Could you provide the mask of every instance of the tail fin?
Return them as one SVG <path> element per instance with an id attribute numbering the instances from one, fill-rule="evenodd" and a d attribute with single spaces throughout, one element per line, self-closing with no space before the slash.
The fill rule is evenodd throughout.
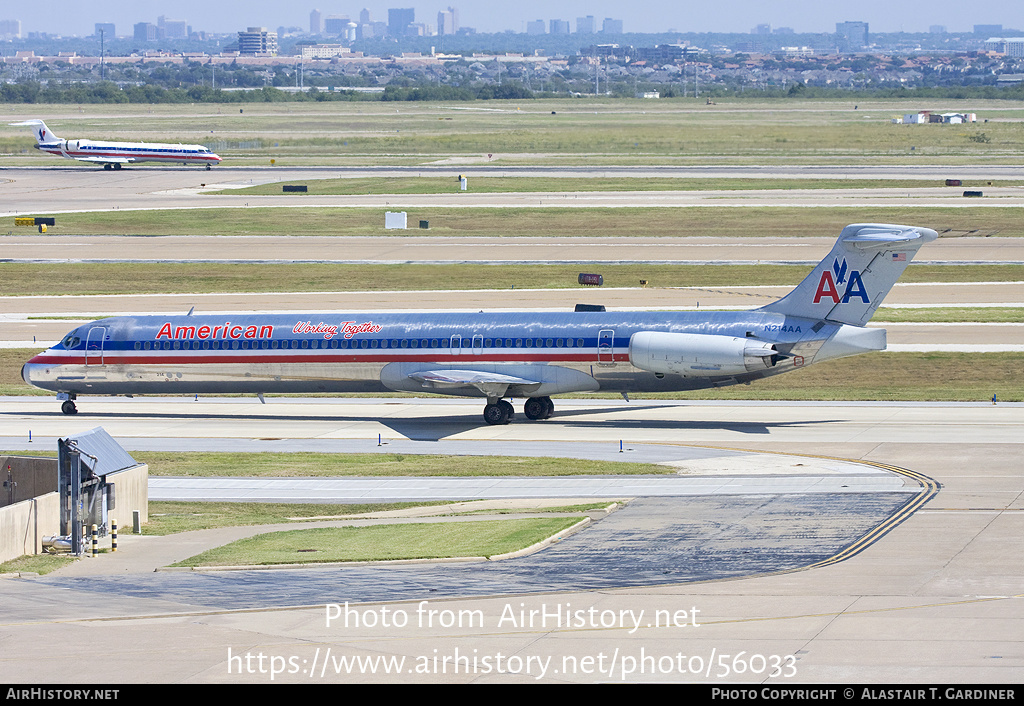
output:
<path id="1" fill-rule="evenodd" d="M 936 231 L 921 227 L 881 224 L 853 224 L 844 228 L 832 250 L 796 288 L 782 299 L 765 306 L 760 310 L 808 318 L 862 326 L 867 323 L 921 246 L 937 238 Z"/>
<path id="2" fill-rule="evenodd" d="M 37 140 L 37 144 L 46 144 L 60 141 L 60 138 L 51 132 L 43 121 L 38 119 L 34 119 L 21 122 L 13 123 L 8 124 L 11 126 L 28 126 L 32 127 Z"/>

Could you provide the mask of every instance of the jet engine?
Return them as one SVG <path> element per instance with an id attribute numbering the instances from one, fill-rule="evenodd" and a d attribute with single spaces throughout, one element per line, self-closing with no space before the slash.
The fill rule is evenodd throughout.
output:
<path id="1" fill-rule="evenodd" d="M 632 334 L 629 346 L 629 358 L 632 365 L 640 369 L 660 374 L 677 374 L 687 377 L 713 377 L 753 372 L 773 367 L 781 357 L 774 344 L 755 339 L 721 335 L 660 332 L 644 332 Z"/>

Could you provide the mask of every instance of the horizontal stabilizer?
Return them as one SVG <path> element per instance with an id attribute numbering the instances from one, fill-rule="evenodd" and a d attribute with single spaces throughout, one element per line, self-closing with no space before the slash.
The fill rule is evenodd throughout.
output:
<path id="1" fill-rule="evenodd" d="M 34 119 L 7 124 L 10 126 L 15 126 L 32 127 L 38 144 L 46 144 L 56 142 L 60 143 L 60 138 L 51 132 L 43 121 L 38 119 Z"/>

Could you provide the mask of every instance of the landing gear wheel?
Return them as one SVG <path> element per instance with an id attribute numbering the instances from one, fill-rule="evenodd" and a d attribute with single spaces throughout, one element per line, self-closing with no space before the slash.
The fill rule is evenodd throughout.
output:
<path id="1" fill-rule="evenodd" d="M 488 424 L 497 425 L 508 424 L 512 417 L 512 407 L 510 403 L 503 400 L 493 404 L 487 404 L 484 409 L 483 415 L 484 419 Z"/>
<path id="2" fill-rule="evenodd" d="M 496 404 L 504 410 L 506 419 L 506 423 L 512 419 L 514 415 L 514 410 L 513 405 L 509 402 L 505 400 L 501 400 Z"/>
<path id="3" fill-rule="evenodd" d="M 552 416 L 554 409 L 554 405 L 550 398 L 546 397 L 537 397 L 529 398 L 524 405 L 524 412 L 527 417 L 532 420 L 541 420 L 546 419 Z"/>
<path id="4" fill-rule="evenodd" d="M 72 415 L 77 414 L 78 410 L 74 402 L 70 400 L 62 402 L 61 411 L 66 415 Z"/>
<path id="5" fill-rule="evenodd" d="M 108 163 L 103 165 L 104 170 L 110 170 L 112 169 L 112 165 Z"/>
<path id="6" fill-rule="evenodd" d="M 550 414 L 549 409 L 550 399 L 543 397 L 531 397 L 524 403 L 524 413 L 527 418 L 533 420 L 537 420 L 546 419 Z"/>
<path id="7" fill-rule="evenodd" d="M 206 164 L 205 167 L 207 171 L 209 171 L 211 170 L 211 166 L 210 164 Z"/>
<path id="8" fill-rule="evenodd" d="M 115 163 L 112 167 L 116 170 L 120 170 L 122 167 L 123 166 L 119 163 Z"/>

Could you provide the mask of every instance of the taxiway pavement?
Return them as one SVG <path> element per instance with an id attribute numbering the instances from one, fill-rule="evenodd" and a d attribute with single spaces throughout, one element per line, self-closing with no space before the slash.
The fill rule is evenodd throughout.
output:
<path id="1" fill-rule="evenodd" d="M 80 576 L 5 580 L 5 616 L 0 629 L 20 650 L 4 660 L 23 680 L 41 682 L 78 674 L 74 656 L 99 641 L 108 646 L 106 658 L 83 666 L 93 680 L 249 683 L 697 681 L 719 683 L 1016 683 L 1019 679 L 1024 616 L 1024 571 L 1014 549 L 1024 528 L 1024 473 L 1020 467 L 1024 405 L 745 403 L 659 404 L 560 400 L 559 415 L 543 423 L 518 422 L 496 429 L 479 424 L 477 407 L 462 401 L 351 400 L 272 401 L 265 406 L 243 400 L 99 400 L 73 419 L 61 416 L 50 401 L 5 398 L 0 403 L 6 431 L 32 423 L 47 437 L 101 424 L 127 443 L 174 443 L 186 447 L 297 444 L 325 447 L 376 443 L 376 432 L 431 450 L 455 443 L 500 454 L 503 443 L 545 444 L 550 439 L 607 447 L 616 436 L 634 442 L 654 438 L 658 447 L 712 446 L 882 462 L 922 473 L 942 484 L 936 497 L 850 557 L 804 570 L 692 582 L 693 573 L 744 555 L 756 565 L 750 548 L 769 547 L 775 566 L 790 565 L 784 547 L 806 532 L 806 518 L 815 518 L 816 538 L 831 515 L 837 530 L 863 506 L 772 505 L 768 497 L 676 507 L 646 501 L 596 522 L 592 550 L 621 559 L 589 584 L 578 563 L 561 563 L 574 544 L 563 540 L 545 565 L 526 560 L 510 573 L 495 562 L 477 567 L 492 577 L 485 595 L 472 583 L 475 565 L 452 565 L 427 574 L 412 566 L 394 567 L 385 580 L 363 568 L 292 571 Z M 685 550 L 682 563 L 663 563 L 691 541 L 686 535 L 714 540 Z M 354 600 L 376 589 L 379 597 L 357 605 Z M 772 526 L 771 539 L 748 531 Z M 781 666 L 778 678 L 767 678 L 770 664 Z M 335 606 L 349 617 L 330 619 Z M 191 404 L 188 416 L 174 411 Z"/>

